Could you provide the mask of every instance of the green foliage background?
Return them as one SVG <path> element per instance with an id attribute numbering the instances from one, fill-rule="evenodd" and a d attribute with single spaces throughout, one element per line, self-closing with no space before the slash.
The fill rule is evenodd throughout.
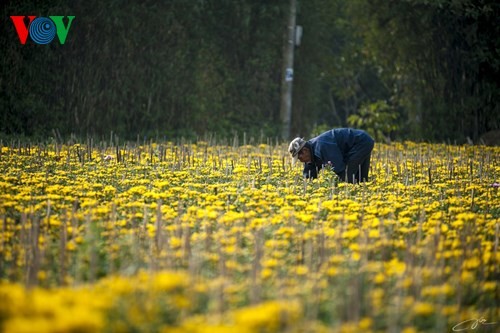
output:
<path id="1" fill-rule="evenodd" d="M 126 139 L 141 137 L 193 137 L 210 133 L 228 137 L 245 132 L 251 135 L 278 136 L 280 126 L 279 111 L 283 48 L 289 4 L 288 0 L 264 0 L 68 1 L 3 1 L 0 7 L 0 136 L 44 137 L 56 130 L 65 135 L 109 137 L 110 131 Z M 292 135 L 306 136 L 318 128 L 341 126 L 359 126 L 385 139 L 448 140 L 463 142 L 468 137 L 475 140 L 484 132 L 500 128 L 500 57 L 499 24 L 500 4 L 492 0 L 394 0 L 298 0 L 297 23 L 304 27 L 302 42 L 295 50 Z M 38 45 L 29 40 L 24 46 L 20 43 L 9 15 L 75 15 L 65 44 Z"/>

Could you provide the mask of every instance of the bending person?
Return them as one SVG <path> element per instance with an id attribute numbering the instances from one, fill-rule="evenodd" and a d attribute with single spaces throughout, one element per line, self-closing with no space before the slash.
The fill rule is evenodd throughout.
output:
<path id="1" fill-rule="evenodd" d="M 368 180 L 371 153 L 374 146 L 374 140 L 363 130 L 348 128 L 338 128 L 327 131 L 307 141 L 302 138 L 297 137 L 289 144 L 289 151 L 295 164 L 297 159 L 304 163 L 304 169 L 303 173 L 305 178 L 316 178 L 319 171 L 324 167 L 332 167 L 334 171 L 342 181 L 346 181 L 351 183 L 355 183 Z"/>

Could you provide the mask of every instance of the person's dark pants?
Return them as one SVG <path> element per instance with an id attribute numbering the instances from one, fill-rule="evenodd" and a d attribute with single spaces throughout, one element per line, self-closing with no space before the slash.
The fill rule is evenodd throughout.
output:
<path id="1" fill-rule="evenodd" d="M 374 145 L 374 141 L 367 134 L 367 136 L 354 145 L 350 151 L 347 154 L 345 164 L 346 162 L 346 169 L 342 172 L 338 174 L 341 180 L 346 181 L 350 183 L 358 183 L 364 181 L 368 181 L 371 153 L 373 149 Z"/>

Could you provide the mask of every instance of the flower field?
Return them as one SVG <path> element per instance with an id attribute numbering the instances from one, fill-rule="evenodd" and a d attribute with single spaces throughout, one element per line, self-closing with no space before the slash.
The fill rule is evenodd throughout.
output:
<path id="1" fill-rule="evenodd" d="M 338 183 L 332 172 L 325 169 L 315 181 L 304 181 L 299 164 L 293 168 L 284 144 L 228 144 L 206 141 L 113 144 L 88 141 L 84 144 L 2 144 L 0 154 L 0 330 L 4 332 L 428 332 L 474 331 L 489 332 L 500 330 L 500 264 L 500 201 L 498 183 L 500 176 L 500 148 L 411 143 L 376 144 L 372 157 L 370 182 L 357 185 Z"/>

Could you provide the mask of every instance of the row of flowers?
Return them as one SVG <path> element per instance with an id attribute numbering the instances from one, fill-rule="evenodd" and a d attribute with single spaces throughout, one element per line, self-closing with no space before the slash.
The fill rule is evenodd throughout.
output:
<path id="1" fill-rule="evenodd" d="M 91 149 L 82 145 L 56 147 L 2 147 L 0 157 L 0 279 L 0 325 L 5 332 L 29 332 L 36 326 L 38 332 L 151 331 L 185 332 L 246 330 L 250 332 L 327 331 L 330 327 L 342 332 L 377 331 L 445 331 L 462 321 L 477 318 L 498 319 L 498 284 L 500 201 L 495 183 L 500 173 L 499 148 L 401 143 L 376 146 L 372 157 L 371 182 L 358 185 L 339 183 L 332 171 L 325 170 L 316 181 L 304 181 L 299 166 L 292 167 L 284 145 L 220 146 L 201 142 L 194 144 L 153 143 L 147 146 L 121 147 Z"/>

